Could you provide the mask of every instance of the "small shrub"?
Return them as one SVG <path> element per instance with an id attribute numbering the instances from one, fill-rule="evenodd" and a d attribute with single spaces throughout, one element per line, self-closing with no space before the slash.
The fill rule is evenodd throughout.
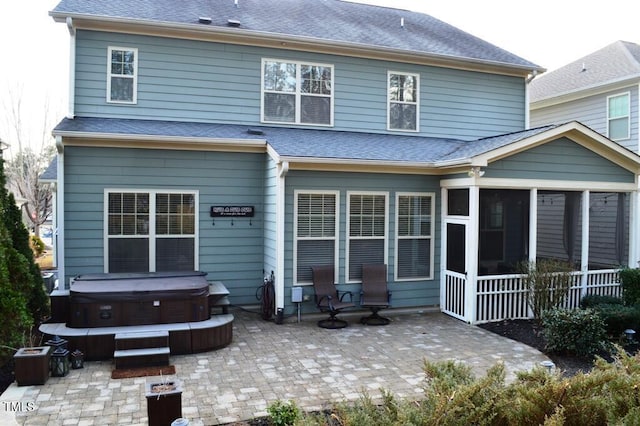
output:
<path id="1" fill-rule="evenodd" d="M 580 302 L 580 306 L 582 309 L 593 308 L 598 307 L 596 306 L 606 304 L 609 305 L 623 305 L 623 299 L 619 297 L 612 296 L 594 295 L 587 295 L 582 298 Z"/>
<path id="2" fill-rule="evenodd" d="M 269 414 L 272 424 L 276 426 L 292 426 L 300 417 L 300 411 L 295 402 L 291 400 L 287 402 L 284 402 L 280 400 L 277 400 L 266 408 Z"/>
<path id="3" fill-rule="evenodd" d="M 30 236 L 30 245 L 33 251 L 35 256 L 37 257 L 41 256 L 44 252 L 46 248 L 45 244 L 40 237 L 34 234 Z"/>
<path id="4" fill-rule="evenodd" d="M 574 270 L 570 263 L 564 261 L 553 259 L 544 259 L 537 262 L 525 262 L 518 267 L 520 273 L 524 274 L 524 280 L 528 290 L 528 296 L 527 301 L 535 319 L 540 322 L 543 313 L 547 310 L 557 307 L 565 300 L 572 282 L 571 272 Z"/>
<path id="5" fill-rule="evenodd" d="M 594 310 L 596 310 L 605 323 L 607 334 L 613 338 L 617 338 L 624 334 L 624 330 L 629 329 L 640 330 L 640 305 L 632 306 L 626 306 L 619 304 L 601 304 L 594 307 Z"/>
<path id="6" fill-rule="evenodd" d="M 636 304 L 640 304 L 640 269 L 634 268 L 627 268 L 620 270 L 619 274 L 622 286 L 624 304 L 630 306 Z"/>
<path id="7" fill-rule="evenodd" d="M 596 311 L 591 309 L 575 309 L 571 310 L 565 309 L 551 309 L 543 313 L 542 321 L 543 327 L 543 335 L 546 340 L 547 349 L 553 352 L 561 353 L 565 352 L 582 356 L 592 355 L 604 348 L 604 344 L 606 339 L 606 334 L 604 321 Z"/>

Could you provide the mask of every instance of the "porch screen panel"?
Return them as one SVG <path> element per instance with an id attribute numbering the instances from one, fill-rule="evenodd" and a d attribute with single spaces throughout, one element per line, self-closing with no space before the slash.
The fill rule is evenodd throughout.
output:
<path id="1" fill-rule="evenodd" d="M 360 280 L 362 276 L 361 265 L 369 263 L 385 263 L 386 217 L 386 194 L 350 194 L 349 199 L 349 273 L 348 280 Z"/>
<path id="2" fill-rule="evenodd" d="M 622 193 L 591 193 L 589 199 L 589 259 L 588 266 L 590 270 L 616 268 L 628 265 L 629 231 L 629 221 L 630 203 L 628 194 Z"/>
<path id="3" fill-rule="evenodd" d="M 577 267 L 581 264 L 581 250 L 582 232 L 581 193 L 568 191 L 539 191 L 537 202 L 538 217 L 537 226 L 537 259 L 552 259 L 566 261 Z"/>
<path id="4" fill-rule="evenodd" d="M 335 265 L 337 234 L 336 230 L 337 204 L 337 195 L 333 193 L 296 193 L 296 200 L 296 279 L 296 283 L 312 283 L 312 266 L 321 265 Z"/>

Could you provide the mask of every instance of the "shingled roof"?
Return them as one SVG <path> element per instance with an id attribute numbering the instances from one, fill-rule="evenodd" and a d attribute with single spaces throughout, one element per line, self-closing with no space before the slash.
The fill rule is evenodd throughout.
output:
<path id="1" fill-rule="evenodd" d="M 270 146 L 279 156 L 285 158 L 312 159 L 331 163 L 337 160 L 348 163 L 358 163 L 365 162 L 395 164 L 400 166 L 434 168 L 447 164 L 468 162 L 475 156 L 515 143 L 557 127 L 553 125 L 469 141 L 465 140 L 403 135 L 395 135 L 311 129 L 223 124 L 108 118 L 77 117 L 73 119 L 66 118 L 54 128 L 53 135 L 66 138 L 83 137 L 90 134 L 95 139 L 139 139 L 156 140 L 159 136 L 165 140 L 212 141 L 217 140 L 250 141 Z"/>
<path id="2" fill-rule="evenodd" d="M 532 103 L 595 88 L 601 86 L 635 80 L 640 80 L 640 45 L 624 41 L 616 41 L 608 46 L 533 80 L 530 86 L 530 99 Z"/>
<path id="3" fill-rule="evenodd" d="M 179 28 L 184 31 L 221 32 L 228 34 L 237 34 L 287 37 L 297 41 L 317 42 L 316 46 L 331 44 L 342 46 L 388 50 L 392 52 L 403 52 L 425 57 L 444 58 L 503 67 L 523 71 L 545 71 L 541 67 L 428 15 L 409 11 L 337 0 L 238 0 L 236 5 L 234 0 L 118 0 L 62 0 L 50 14 L 56 21 L 63 22 L 69 17 L 87 21 L 139 25 L 158 25 L 168 28 Z M 199 22 L 200 17 L 210 17 L 210 23 Z"/>

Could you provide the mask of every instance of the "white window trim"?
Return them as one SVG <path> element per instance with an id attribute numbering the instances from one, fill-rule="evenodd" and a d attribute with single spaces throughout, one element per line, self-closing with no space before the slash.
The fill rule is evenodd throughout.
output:
<path id="1" fill-rule="evenodd" d="M 385 219 L 384 252 L 384 264 L 388 264 L 389 215 L 389 192 L 383 191 L 347 191 L 346 196 L 346 225 L 345 238 L 346 242 L 345 247 L 345 283 L 358 283 L 362 280 L 349 280 L 350 248 L 350 242 L 352 237 L 350 235 L 350 199 L 351 195 L 383 195 L 385 198 Z M 369 238 L 367 239 L 378 240 L 382 238 L 378 237 L 355 237 L 354 238 L 362 239 Z"/>
<path id="2" fill-rule="evenodd" d="M 133 104 L 137 104 L 138 60 L 138 49 L 136 48 L 113 46 L 108 46 L 107 65 L 107 80 L 106 97 L 107 103 L 120 104 L 125 104 L 129 105 Z M 112 75 L 111 72 L 111 65 L 112 51 L 115 50 L 130 51 L 134 52 L 134 73 L 132 77 L 118 74 Z M 131 101 L 113 100 L 111 98 L 111 85 L 112 77 L 129 78 L 133 80 L 133 93 Z"/>
<path id="3" fill-rule="evenodd" d="M 394 279 L 399 282 L 410 281 L 416 281 L 433 280 L 434 276 L 435 255 L 434 251 L 435 247 L 435 240 L 434 236 L 435 228 L 435 209 L 436 197 L 435 192 L 398 192 L 396 195 L 396 204 L 395 221 L 396 225 L 395 240 L 395 256 Z M 400 237 L 398 230 L 399 216 L 399 198 L 402 196 L 431 197 L 431 223 L 430 236 L 427 237 L 423 236 Z M 430 252 L 429 267 L 430 273 L 428 277 L 405 278 L 398 278 L 398 268 L 399 264 L 398 259 L 398 255 L 399 245 L 397 241 L 401 239 L 430 239 Z"/>
<path id="4" fill-rule="evenodd" d="M 610 125 L 610 120 L 615 119 L 627 118 L 627 132 L 626 136 L 621 138 L 611 139 L 615 141 L 620 141 L 630 139 L 631 135 L 631 92 L 628 91 L 607 96 L 606 107 L 606 125 L 607 137 L 609 137 Z M 627 105 L 628 107 L 626 114 L 622 116 L 611 118 L 609 108 L 611 98 L 616 98 L 626 96 L 628 99 Z"/>
<path id="5" fill-rule="evenodd" d="M 387 131 L 416 133 L 420 131 L 420 73 L 414 73 L 388 70 L 387 73 L 386 87 L 387 97 Z M 394 103 L 411 104 L 416 104 L 416 130 L 408 129 L 401 129 L 391 128 L 391 121 L 390 112 L 391 108 L 390 85 L 389 87 L 391 74 L 405 75 L 414 76 L 416 79 L 416 102 L 407 102 L 393 101 Z"/>
<path id="6" fill-rule="evenodd" d="M 298 235 L 298 196 L 301 194 L 319 194 L 334 195 L 336 200 L 335 223 L 334 238 L 334 262 L 335 268 L 334 277 L 335 283 L 339 282 L 338 271 L 339 273 L 339 247 L 340 225 L 340 191 L 326 190 L 294 190 L 294 233 L 293 256 L 293 279 L 294 285 L 307 286 L 313 285 L 313 282 L 299 282 L 297 275 L 297 252 L 299 236 Z M 320 238 L 303 237 L 299 239 L 318 240 Z M 322 240 L 328 240 L 331 238 L 321 238 Z"/>
<path id="7" fill-rule="evenodd" d="M 199 190 L 171 190 L 140 188 L 136 189 L 128 188 L 104 188 L 103 213 L 104 217 L 103 222 L 103 268 L 105 273 L 109 273 L 108 242 L 109 238 L 140 238 L 140 235 L 118 235 L 110 236 L 108 232 L 109 207 L 109 201 L 108 197 L 110 193 L 145 193 L 149 194 L 149 234 L 144 236 L 149 238 L 149 272 L 156 272 L 155 266 L 156 254 L 155 245 L 156 237 L 155 231 L 156 225 L 156 194 L 194 194 L 194 232 L 193 236 L 194 240 L 194 271 L 199 270 Z M 182 238 L 191 234 L 181 234 L 179 235 L 162 235 L 162 238 Z"/>
<path id="8" fill-rule="evenodd" d="M 334 127 L 334 110 L 335 88 L 335 67 L 331 64 L 283 59 L 267 58 L 262 58 L 261 65 L 260 96 L 261 122 L 271 124 L 304 125 L 305 126 Z M 264 85 L 265 62 L 282 62 L 296 65 L 296 91 L 288 94 L 295 95 L 296 100 L 295 119 L 293 122 L 265 120 L 264 96 L 265 92 Z M 300 82 L 302 65 L 327 67 L 331 69 L 331 78 L 330 113 L 330 120 L 329 124 L 315 123 L 307 123 L 301 122 L 301 104 L 300 99 L 303 95 L 300 91 L 301 86 Z M 267 93 L 282 93 L 275 91 L 267 91 Z M 304 94 L 304 96 L 319 96 L 312 94 Z M 324 94 L 318 97 L 326 97 Z"/>

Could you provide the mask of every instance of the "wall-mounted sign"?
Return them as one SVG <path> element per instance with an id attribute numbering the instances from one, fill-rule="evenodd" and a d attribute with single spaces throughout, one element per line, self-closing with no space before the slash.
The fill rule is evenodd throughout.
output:
<path id="1" fill-rule="evenodd" d="M 254 206 L 211 206 L 210 211 L 210 217 L 254 217 Z"/>

